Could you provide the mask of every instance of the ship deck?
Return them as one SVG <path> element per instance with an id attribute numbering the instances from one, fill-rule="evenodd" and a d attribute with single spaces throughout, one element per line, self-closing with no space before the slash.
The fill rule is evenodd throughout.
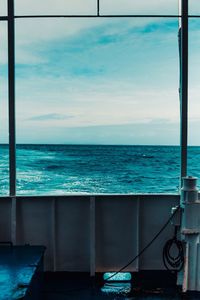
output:
<path id="1" fill-rule="evenodd" d="M 46 300 L 59 299 L 145 299 L 183 299 L 176 286 L 176 279 L 173 273 L 168 273 L 163 263 L 162 255 L 164 244 L 174 235 L 174 226 L 169 222 L 167 226 L 152 244 L 146 250 L 142 255 L 137 256 L 155 237 L 169 218 L 171 214 L 171 209 L 180 203 L 180 195 L 155 195 L 80 195 L 37 197 L 0 197 L 0 224 L 1 228 L 0 241 L 12 241 L 17 245 L 41 245 L 46 247 L 44 258 L 44 284 L 42 290 L 42 299 Z M 106 272 L 113 272 L 118 271 L 135 257 L 136 259 L 124 270 L 133 274 L 128 293 L 121 292 L 121 288 L 114 286 L 115 293 L 108 291 L 107 287 L 102 290 L 104 284 L 102 275 Z M 199 295 L 193 297 L 188 299 L 199 299 Z"/>
<path id="2" fill-rule="evenodd" d="M 8 245 L 1 243 L 0 252 L 0 300 L 29 299 L 39 299 L 41 292 L 41 285 L 42 283 L 41 278 L 43 262 L 43 258 L 45 247 L 39 246 L 12 246 L 12 244 Z"/>
<path id="3" fill-rule="evenodd" d="M 132 279 L 130 283 L 131 287 L 130 291 L 127 292 L 127 282 L 116 283 L 112 283 L 110 288 L 105 288 L 103 281 L 99 278 L 102 276 L 98 274 L 95 280 L 92 280 L 88 274 L 82 273 L 77 274 L 73 273 L 58 273 L 46 272 L 44 278 L 44 285 L 42 293 L 42 299 L 47 300 L 52 300 L 56 299 L 60 300 L 67 299 L 86 300 L 84 299 L 113 300 L 121 300 L 144 299 L 148 300 L 157 299 L 189 299 L 196 300 L 200 297 L 198 293 L 191 293 L 183 294 L 180 289 L 176 285 L 176 273 L 163 272 L 143 272 L 132 274 Z"/>

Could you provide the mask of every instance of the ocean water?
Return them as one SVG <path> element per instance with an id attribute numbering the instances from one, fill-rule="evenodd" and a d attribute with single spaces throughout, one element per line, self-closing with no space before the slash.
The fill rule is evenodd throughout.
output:
<path id="1" fill-rule="evenodd" d="M 122 194 L 141 193 L 177 193 L 179 188 L 180 160 L 180 147 L 176 146 L 125 146 L 91 145 L 17 145 L 17 195 L 45 195 L 84 194 L 93 193 L 97 194 L 106 193 Z M 9 178 L 8 173 L 8 145 L 0 145 L 0 195 L 8 195 Z M 189 147 L 189 175 L 195 176 L 199 176 L 200 172 L 200 147 Z"/>

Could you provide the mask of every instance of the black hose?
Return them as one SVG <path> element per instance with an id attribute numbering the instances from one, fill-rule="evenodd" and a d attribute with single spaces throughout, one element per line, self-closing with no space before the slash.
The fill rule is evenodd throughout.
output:
<path id="1" fill-rule="evenodd" d="M 163 249 L 163 262 L 167 270 L 173 271 L 177 271 L 177 272 L 181 271 L 184 265 L 184 252 L 183 245 L 181 241 L 177 239 L 177 227 L 175 227 L 175 233 L 173 238 L 167 241 Z M 173 251 L 174 252 L 178 253 L 174 255 Z"/>
<path id="2" fill-rule="evenodd" d="M 124 270 L 129 266 L 137 259 L 153 244 L 156 239 L 157 241 L 157 239 L 170 223 L 178 211 L 181 209 L 179 204 L 179 206 L 177 206 L 173 213 L 169 218 L 165 224 L 163 226 L 153 238 L 136 256 L 125 265 L 113 274 L 106 279 L 105 282 L 109 281 L 112 278 L 116 275 Z M 177 231 L 177 229 L 176 228 L 175 231 L 175 235 Z"/>

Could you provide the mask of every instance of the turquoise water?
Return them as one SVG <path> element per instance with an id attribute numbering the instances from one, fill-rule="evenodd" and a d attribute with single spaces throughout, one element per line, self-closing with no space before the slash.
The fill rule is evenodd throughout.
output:
<path id="1" fill-rule="evenodd" d="M 22 195 L 60 195 L 72 193 L 78 194 L 97 193 L 112 193 L 116 194 L 123 193 L 177 193 L 179 184 L 180 160 L 180 148 L 177 146 L 128 146 L 72 145 L 17 145 L 17 194 Z M 0 194 L 4 195 L 8 194 L 8 146 L 4 145 L 0 145 Z M 189 147 L 189 175 L 198 176 L 200 173 L 200 147 Z"/>

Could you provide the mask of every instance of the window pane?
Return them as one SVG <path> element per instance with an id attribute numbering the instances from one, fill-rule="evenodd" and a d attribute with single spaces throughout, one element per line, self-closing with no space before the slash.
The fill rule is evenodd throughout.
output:
<path id="1" fill-rule="evenodd" d="M 134 0 L 136 1 L 130 0 L 100 0 L 100 12 L 103 14 L 157 14 L 178 14 L 178 0 L 154 0 L 150 1 L 144 0 Z"/>
<path id="2" fill-rule="evenodd" d="M 7 15 L 7 0 L 1 0 L 0 3 L 0 15 L 3 16 Z"/>
<path id="3" fill-rule="evenodd" d="M 200 15 L 200 1 L 198 0 L 189 0 L 189 15 Z"/>
<path id="4" fill-rule="evenodd" d="M 199 132 L 200 124 L 200 112 L 199 97 L 200 89 L 199 85 L 200 75 L 200 29 L 199 31 L 200 25 L 200 19 L 190 19 L 189 24 L 189 143 L 190 147 L 188 152 L 188 174 L 192 176 L 199 176 L 200 172 L 200 166 L 199 162 L 200 156 L 200 130 Z"/>
<path id="5" fill-rule="evenodd" d="M 178 45 L 177 38 L 178 20 L 170 19 L 128 19 L 91 19 L 49 20 L 17 20 L 16 25 L 16 44 L 17 74 L 16 86 L 17 102 L 17 140 L 18 144 L 17 157 L 17 194 L 111 193 L 158 192 L 177 192 L 179 168 L 177 161 L 179 156 L 179 148 L 174 146 L 168 147 L 163 146 L 179 144 Z"/>
<path id="6" fill-rule="evenodd" d="M 26 14 L 24 15 L 31 14 L 31 15 L 38 14 L 47 14 L 45 15 L 52 14 L 92 14 L 96 13 L 96 1 L 94 0 L 55 0 L 28 0 L 30 1 L 24 0 L 15 0 L 15 10 L 16 14 Z"/>
<path id="7" fill-rule="evenodd" d="M 8 68 L 7 59 L 7 32 L 6 23 L 2 22 L 0 25 L 0 38 L 1 42 L 0 47 L 0 89 L 0 141 L 0 195 L 8 195 L 8 182 L 9 184 L 8 177 L 9 179 L 8 172 L 8 168 L 9 164 L 8 163 L 9 159 L 8 154 L 8 95 L 7 84 L 8 86 L 7 77 L 7 66 Z"/>

